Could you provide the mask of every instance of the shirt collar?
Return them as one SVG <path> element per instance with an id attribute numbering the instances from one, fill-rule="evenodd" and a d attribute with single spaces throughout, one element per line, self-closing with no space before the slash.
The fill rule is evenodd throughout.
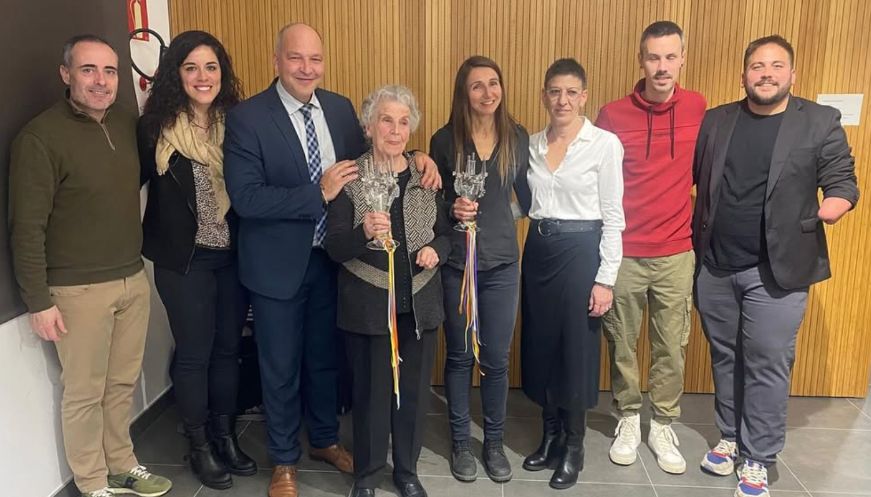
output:
<path id="1" fill-rule="evenodd" d="M 581 116 L 584 118 L 582 126 L 574 140 L 570 144 L 569 146 L 574 145 L 576 142 L 581 141 L 589 142 L 594 140 L 595 136 L 595 131 L 594 126 L 589 118 L 585 116 Z M 543 152 L 547 150 L 547 133 L 549 129 L 549 124 L 540 136 L 539 143 L 539 149 L 543 151 Z"/>
<path id="2" fill-rule="evenodd" d="M 301 109 L 306 103 L 301 102 L 289 93 L 283 86 L 280 80 L 278 80 L 275 85 L 280 99 L 282 103 L 287 110 L 289 115 L 291 115 Z M 316 92 L 314 92 L 309 102 L 314 108 L 319 109 L 321 108 Z"/>
<path id="3" fill-rule="evenodd" d="M 592 141 L 594 138 L 594 126 L 590 120 L 590 119 L 583 115 L 584 121 L 576 139 L 584 141 Z"/>

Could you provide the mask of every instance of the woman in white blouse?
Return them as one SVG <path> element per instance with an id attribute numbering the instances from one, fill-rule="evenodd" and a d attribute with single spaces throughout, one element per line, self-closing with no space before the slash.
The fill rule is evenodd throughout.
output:
<path id="1" fill-rule="evenodd" d="M 539 449 L 524 460 L 524 468 L 531 471 L 555 469 L 549 485 L 560 490 L 574 485 L 583 466 L 583 444 L 586 410 L 597 404 L 600 360 L 600 317 L 611 308 L 612 290 L 622 256 L 621 232 L 624 228 L 622 167 L 623 149 L 616 135 L 596 127 L 582 114 L 587 95 L 585 70 L 575 59 L 559 59 L 547 69 L 541 97 L 550 119 L 548 126 L 530 138 L 530 164 L 528 180 L 532 196 L 529 216 L 531 221 L 522 263 L 522 385 L 525 393 L 543 408 L 543 438 Z"/>

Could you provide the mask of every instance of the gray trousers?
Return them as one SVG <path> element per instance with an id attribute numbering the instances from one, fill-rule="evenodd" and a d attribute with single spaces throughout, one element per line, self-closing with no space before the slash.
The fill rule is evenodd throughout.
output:
<path id="1" fill-rule="evenodd" d="M 724 439 L 737 442 L 740 456 L 769 465 L 775 462 L 777 454 L 783 449 L 786 429 L 786 412 L 791 372 L 794 360 L 797 332 L 806 308 L 808 288 L 787 291 L 777 285 L 767 263 L 739 272 L 726 272 L 702 266 L 696 280 L 695 297 L 703 328 L 709 342 L 715 390 L 715 411 L 716 423 Z"/>

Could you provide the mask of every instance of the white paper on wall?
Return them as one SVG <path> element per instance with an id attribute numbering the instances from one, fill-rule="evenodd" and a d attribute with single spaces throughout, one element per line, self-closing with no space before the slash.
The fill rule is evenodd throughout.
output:
<path id="1" fill-rule="evenodd" d="M 841 113 L 841 124 L 844 126 L 859 126 L 864 94 L 818 94 L 817 103 L 830 106 L 838 109 Z"/>

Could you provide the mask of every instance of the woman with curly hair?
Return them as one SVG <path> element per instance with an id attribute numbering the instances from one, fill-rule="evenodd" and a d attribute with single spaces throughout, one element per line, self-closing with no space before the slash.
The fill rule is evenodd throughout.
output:
<path id="1" fill-rule="evenodd" d="M 256 463 L 240 450 L 235 432 L 235 415 L 239 377 L 238 356 L 241 333 L 247 308 L 247 298 L 237 276 L 235 249 L 235 217 L 224 184 L 222 148 L 225 112 L 242 98 L 241 86 L 233 71 L 229 56 L 220 42 L 211 34 L 200 31 L 188 31 L 178 35 L 171 43 L 160 62 L 138 129 L 142 183 L 150 182 L 147 206 L 143 223 L 143 255 L 154 263 L 155 284 L 166 311 L 176 347 L 171 369 L 179 409 L 190 444 L 192 470 L 206 487 L 222 489 L 232 486 L 231 474 L 252 475 L 256 473 Z"/>

